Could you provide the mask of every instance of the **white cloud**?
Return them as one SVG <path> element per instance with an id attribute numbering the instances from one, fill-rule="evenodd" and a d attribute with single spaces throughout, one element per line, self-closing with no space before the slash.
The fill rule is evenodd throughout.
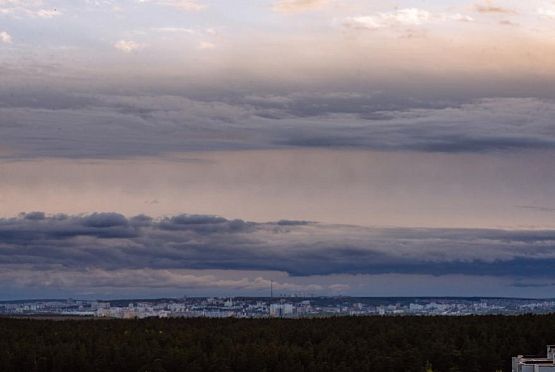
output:
<path id="1" fill-rule="evenodd" d="M 428 22 L 432 18 L 432 14 L 428 11 L 415 8 L 409 8 L 405 9 L 402 9 L 390 14 L 385 14 L 384 17 L 385 20 L 398 23 L 404 25 L 419 25 Z"/>
<path id="2" fill-rule="evenodd" d="M 392 12 L 380 12 L 372 15 L 353 17 L 349 17 L 344 20 L 343 25 L 348 28 L 357 29 L 365 29 L 372 30 L 395 27 L 420 26 L 434 22 L 447 21 L 451 20 L 456 21 L 464 21 L 468 22 L 473 21 L 472 17 L 458 13 L 453 14 L 447 13 L 433 13 L 426 10 L 415 8 L 398 9 Z"/>
<path id="3" fill-rule="evenodd" d="M 329 0 L 279 0 L 274 3 L 272 10 L 274 11 L 284 13 L 292 13 L 305 11 L 317 9 L 321 8 L 329 2 Z"/>
<path id="4" fill-rule="evenodd" d="M 392 12 L 382 12 L 372 15 L 346 18 L 344 25 L 351 28 L 372 29 L 377 29 L 400 25 L 406 26 L 419 25 L 426 23 L 431 19 L 431 13 L 424 10 L 413 8 L 406 9 L 403 9 Z"/>
<path id="5" fill-rule="evenodd" d="M 143 48 L 145 46 L 142 44 L 140 44 L 134 41 L 128 40 L 120 40 L 114 44 L 115 48 L 126 53 L 129 53 Z"/>
<path id="6" fill-rule="evenodd" d="M 548 8 L 550 9 L 544 8 L 539 8 L 538 10 L 537 8 L 537 13 L 541 16 L 546 18 L 555 19 L 555 8 Z"/>
<path id="7" fill-rule="evenodd" d="M 473 22 L 474 20 L 474 18 L 470 16 L 459 13 L 454 13 L 456 14 L 446 14 L 442 17 L 444 17 L 444 20 L 449 20 L 465 22 Z"/>
<path id="8" fill-rule="evenodd" d="M 194 29 L 181 27 L 156 27 L 151 29 L 156 32 L 169 33 L 180 33 L 195 34 L 196 32 Z"/>
<path id="9" fill-rule="evenodd" d="M 216 47 L 213 43 L 205 41 L 203 41 L 199 44 L 198 48 L 202 50 L 207 50 L 214 49 Z"/>
<path id="10" fill-rule="evenodd" d="M 2 32 L 0 32 L 0 42 L 6 44 L 11 44 L 12 42 L 12 38 L 10 34 L 4 31 Z"/>
<path id="11" fill-rule="evenodd" d="M 57 10 L 56 9 L 52 10 L 41 9 L 35 12 L 35 13 L 37 17 L 44 18 L 52 18 L 61 14 L 62 13 Z"/>
<path id="12" fill-rule="evenodd" d="M 204 9 L 205 5 L 201 4 L 198 0 L 139 0 L 139 3 L 150 3 L 159 5 L 172 7 L 180 10 L 187 11 L 198 11 Z"/>
<path id="13" fill-rule="evenodd" d="M 44 4 L 43 0 L 0 0 L 0 14 L 12 16 L 17 18 L 21 17 L 40 18 L 51 18 L 55 16 L 61 15 L 61 12 L 56 9 L 47 9 L 43 8 Z"/>
<path id="14" fill-rule="evenodd" d="M 149 30 L 159 33 L 169 33 L 189 35 L 193 35 L 207 37 L 217 36 L 218 32 L 215 28 L 191 28 L 185 27 L 167 26 L 162 27 L 153 27 Z"/>

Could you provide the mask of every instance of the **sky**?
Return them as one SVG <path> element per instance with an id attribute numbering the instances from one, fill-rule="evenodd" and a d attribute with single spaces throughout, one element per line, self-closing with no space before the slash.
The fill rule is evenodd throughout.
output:
<path id="1" fill-rule="evenodd" d="M 271 281 L 275 293 L 314 295 L 391 296 L 486 296 L 555 297 L 555 0 L 145 0 L 0 0 L 0 300 L 54 297 L 102 298 L 184 296 L 268 296 Z"/>

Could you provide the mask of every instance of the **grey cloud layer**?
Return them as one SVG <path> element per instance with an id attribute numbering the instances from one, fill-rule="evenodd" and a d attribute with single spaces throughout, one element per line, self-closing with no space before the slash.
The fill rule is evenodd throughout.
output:
<path id="1" fill-rule="evenodd" d="M 270 284 L 270 280 L 256 275 L 261 273 L 256 273 L 254 277 L 244 276 L 237 278 L 227 278 L 220 272 L 212 273 L 175 269 L 131 269 L 109 270 L 98 268 L 76 269 L 60 267 L 46 268 L 38 270 L 26 265 L 19 265 L 15 266 L 4 267 L 0 275 L 0 279 L 9 286 L 28 288 L 39 288 L 79 290 L 87 289 L 97 291 L 127 291 L 122 294 L 129 295 L 130 291 L 143 290 L 149 291 L 182 289 L 199 290 L 209 290 L 220 289 L 227 290 L 266 291 Z M 298 284 L 285 281 L 273 281 L 272 285 L 276 290 L 291 291 L 321 291 L 327 289 L 333 290 L 338 284 L 327 285 L 313 284 Z"/>
<path id="2" fill-rule="evenodd" d="M 440 229 L 368 228 L 289 221 L 256 223 L 213 216 L 183 215 L 158 219 L 142 216 L 127 218 L 117 213 L 106 213 L 74 216 L 60 215 L 46 216 L 41 213 L 30 213 L 14 218 L 0 220 L 0 266 L 6 267 L 25 265 L 39 271 L 60 267 L 67 269 L 132 270 L 146 269 L 159 270 L 197 269 L 225 270 L 280 271 L 295 276 L 342 274 L 376 274 L 385 273 L 443 275 L 455 274 L 555 278 L 555 230 Z"/>
<path id="3" fill-rule="evenodd" d="M 379 93 L 365 94 L 349 92 L 272 94 L 235 94 L 151 95 L 112 95 L 70 94 L 40 91 L 31 92 L 5 91 L 0 93 L 0 148 L 4 154 L 11 151 L 13 157 L 120 157 L 200 150 L 260 149 L 298 147 L 355 148 L 392 151 L 465 152 L 555 148 L 555 128 L 551 119 L 555 114 L 555 101 L 530 98 L 503 98 L 471 100 L 429 100 Z"/>

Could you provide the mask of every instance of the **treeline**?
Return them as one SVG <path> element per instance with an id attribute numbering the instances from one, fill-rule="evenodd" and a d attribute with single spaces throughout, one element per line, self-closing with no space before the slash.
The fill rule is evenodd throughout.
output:
<path id="1" fill-rule="evenodd" d="M 283 319 L 158 319 L 136 320 L 69 320 L 65 321 L 0 319 L 0 371 L 69 371 L 73 372 L 104 371 L 369 371 L 462 371 L 510 371 L 510 357 L 519 354 L 544 354 L 546 344 L 555 343 L 555 315 L 534 316 L 528 315 L 515 317 L 494 316 L 454 317 L 369 317 L 289 320 Z"/>

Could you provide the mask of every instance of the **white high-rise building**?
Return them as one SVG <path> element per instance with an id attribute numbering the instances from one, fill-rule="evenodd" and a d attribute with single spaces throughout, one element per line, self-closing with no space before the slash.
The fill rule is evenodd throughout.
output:
<path id="1" fill-rule="evenodd" d="M 271 304 L 270 307 L 270 316 L 279 317 L 281 317 L 293 314 L 293 306 L 294 305 L 285 303 L 283 304 Z"/>
<path id="2" fill-rule="evenodd" d="M 529 357 L 521 355 L 512 358 L 512 372 L 555 372 L 555 345 L 548 345 L 546 358 L 536 357 Z"/>

